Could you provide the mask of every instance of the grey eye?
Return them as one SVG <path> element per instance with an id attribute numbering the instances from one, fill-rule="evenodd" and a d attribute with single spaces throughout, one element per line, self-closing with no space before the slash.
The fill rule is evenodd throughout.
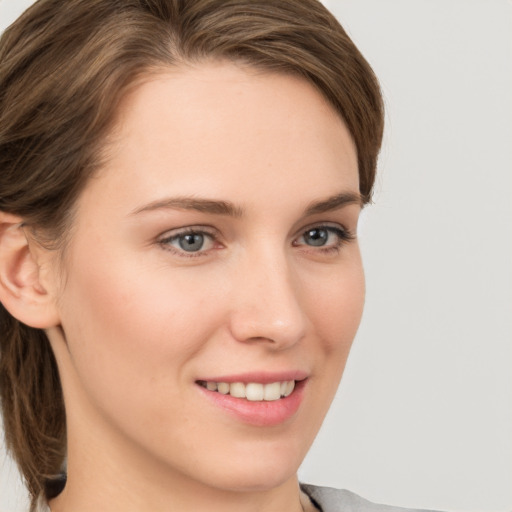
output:
<path id="1" fill-rule="evenodd" d="M 193 252 L 201 250 L 203 248 L 205 239 L 204 235 L 197 233 L 189 233 L 191 234 L 180 235 L 177 239 L 180 248 L 187 252 Z"/>
<path id="2" fill-rule="evenodd" d="M 215 235 L 206 231 L 199 229 L 198 230 L 186 229 L 163 238 L 159 242 L 160 245 L 172 251 L 177 255 L 182 257 L 189 256 L 196 256 L 206 254 L 215 247 Z"/>
<path id="3" fill-rule="evenodd" d="M 305 244 L 312 246 L 321 246 L 325 245 L 328 241 L 329 237 L 329 231 L 324 228 L 314 228 L 309 230 L 304 233 L 303 237 Z"/>

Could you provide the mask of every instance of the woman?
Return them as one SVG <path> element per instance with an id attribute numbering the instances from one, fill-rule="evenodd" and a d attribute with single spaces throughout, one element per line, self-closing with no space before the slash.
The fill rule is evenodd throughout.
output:
<path id="1" fill-rule="evenodd" d="M 323 420 L 336 389 L 362 313 L 364 282 L 356 234 L 359 211 L 370 200 L 384 119 L 379 88 L 373 72 L 335 19 L 315 0 L 264 2 L 249 0 L 69 0 L 40 0 L 3 34 L 0 50 L 0 207 L 1 395 L 7 444 L 28 484 L 33 510 L 48 503 L 53 512 L 168 510 L 331 511 L 351 506 L 372 510 L 374 506 L 351 494 L 298 485 L 296 473 Z"/>

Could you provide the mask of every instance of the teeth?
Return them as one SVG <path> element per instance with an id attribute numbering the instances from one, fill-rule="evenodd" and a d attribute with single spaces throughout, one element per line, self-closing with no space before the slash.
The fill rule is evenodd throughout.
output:
<path id="1" fill-rule="evenodd" d="M 295 385 L 295 380 L 276 382 L 267 384 L 255 383 L 249 383 L 245 384 L 240 382 L 232 383 L 218 382 L 201 382 L 202 385 L 211 391 L 216 391 L 224 395 L 229 394 L 234 397 L 239 398 L 245 398 L 250 401 L 274 401 L 288 396 L 293 392 Z"/>
<path id="2" fill-rule="evenodd" d="M 216 382 L 207 382 L 206 385 L 207 389 L 211 391 L 217 391 L 218 386 Z"/>
<path id="3" fill-rule="evenodd" d="M 230 385 L 227 383 L 218 383 L 217 385 L 217 389 L 219 393 L 224 394 L 228 394 L 230 391 Z"/>
<path id="4" fill-rule="evenodd" d="M 278 400 L 281 396 L 280 390 L 281 386 L 280 382 L 276 382 L 274 383 L 268 384 L 264 386 L 264 394 L 263 399 L 266 401 L 271 401 Z M 295 381 L 290 381 L 293 382 Z"/>
<path id="5" fill-rule="evenodd" d="M 283 394 L 286 397 L 290 395 L 293 391 L 295 386 L 295 382 L 293 381 L 288 381 L 285 391 Z"/>
<path id="6" fill-rule="evenodd" d="M 246 392 L 245 387 L 243 383 L 234 383 L 230 384 L 230 395 L 234 397 L 241 398 L 245 398 L 246 394 Z"/>
<path id="7" fill-rule="evenodd" d="M 250 383 L 245 386 L 245 392 L 247 400 L 252 401 L 262 401 L 264 397 L 264 385 L 257 383 Z"/>

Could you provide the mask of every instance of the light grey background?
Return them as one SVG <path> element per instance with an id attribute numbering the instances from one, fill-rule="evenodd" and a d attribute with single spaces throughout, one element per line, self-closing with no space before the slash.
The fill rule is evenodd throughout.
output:
<path id="1" fill-rule="evenodd" d="M 417 507 L 470 512 L 512 511 L 512 63 L 512 2 L 505 0 L 325 0 L 373 66 L 382 83 L 387 107 L 387 127 L 375 202 L 362 216 L 361 237 L 367 276 L 367 301 L 365 315 L 339 392 L 327 420 L 300 473 L 303 481 L 348 488 L 374 501 Z M 0 452 L 0 512 L 24 511 L 22 487 L 9 460 Z M 0 29 L 4 28 L 30 1 L 0 0 Z"/>

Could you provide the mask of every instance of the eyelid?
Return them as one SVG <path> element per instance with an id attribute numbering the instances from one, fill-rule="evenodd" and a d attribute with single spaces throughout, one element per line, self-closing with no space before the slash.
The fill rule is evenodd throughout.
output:
<path id="1" fill-rule="evenodd" d="M 165 232 L 157 238 L 157 243 L 164 249 L 180 257 L 185 258 L 204 257 L 210 255 L 211 251 L 217 249 L 221 248 L 220 236 L 217 229 L 211 226 L 199 225 L 192 225 L 173 229 Z M 315 253 L 338 251 L 345 244 L 357 238 L 355 233 L 344 225 L 336 222 L 317 222 L 303 227 L 295 236 L 292 241 L 292 246 L 304 248 Z M 189 252 L 174 246 L 170 243 L 179 238 L 190 234 L 199 234 L 204 236 L 210 240 L 214 247 Z M 298 240 L 306 235 L 307 232 L 316 229 L 324 229 L 337 237 L 337 242 L 322 246 L 309 245 L 303 242 L 299 243 Z"/>
<path id="2" fill-rule="evenodd" d="M 321 222 L 312 224 L 301 229 L 299 233 L 294 237 L 292 244 L 296 247 L 306 247 L 308 251 L 321 252 L 325 252 L 338 251 L 343 245 L 356 239 L 356 234 L 351 230 L 347 228 L 342 224 L 329 222 Z M 333 244 L 318 246 L 309 245 L 304 243 L 298 243 L 298 240 L 304 236 L 309 231 L 314 230 L 315 229 L 325 229 L 325 230 L 335 234 L 338 238 L 337 242 Z"/>
<path id="3" fill-rule="evenodd" d="M 201 225 L 202 226 L 192 225 L 169 230 L 165 232 L 157 238 L 157 243 L 164 249 L 180 257 L 186 258 L 190 258 L 203 256 L 207 256 L 214 247 L 209 249 L 202 249 L 198 251 L 194 251 L 188 252 L 171 245 L 171 242 L 189 234 L 198 234 L 210 239 L 213 244 L 220 244 L 217 230 L 213 227 Z"/>
<path id="4" fill-rule="evenodd" d="M 324 222 L 320 221 L 305 226 L 300 229 L 296 234 L 294 238 L 297 238 L 303 235 L 307 232 L 314 229 L 323 229 L 342 232 L 348 238 L 355 238 L 356 236 L 355 230 L 352 230 L 342 223 L 338 222 L 332 222 L 326 221 Z"/>
<path id="5" fill-rule="evenodd" d="M 205 234 L 209 236 L 216 237 L 217 230 L 211 226 L 205 225 L 192 225 L 188 226 L 182 226 L 178 228 L 167 230 L 157 237 L 159 241 L 166 240 L 177 237 L 193 233 L 201 234 Z"/>

